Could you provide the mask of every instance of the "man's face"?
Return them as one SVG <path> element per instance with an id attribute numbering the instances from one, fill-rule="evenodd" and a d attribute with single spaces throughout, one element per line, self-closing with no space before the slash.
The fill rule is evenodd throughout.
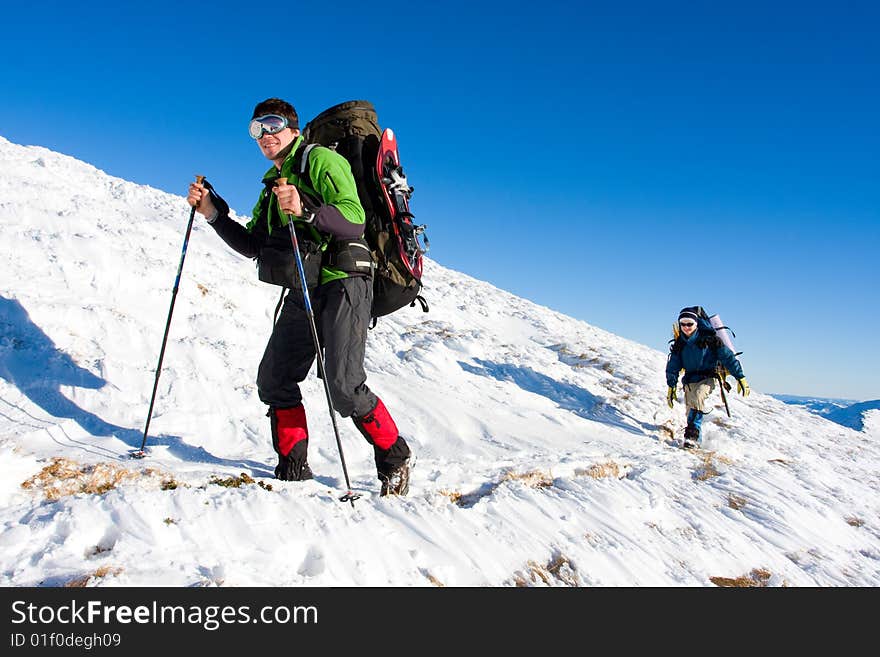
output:
<path id="1" fill-rule="evenodd" d="M 278 159 L 280 153 L 300 135 L 300 130 L 288 127 L 287 119 L 278 115 L 270 114 L 253 119 L 250 124 L 249 129 L 251 135 L 257 142 L 262 152 L 267 159 L 274 160 Z"/>
<path id="2" fill-rule="evenodd" d="M 279 132 L 274 134 L 264 133 L 257 141 L 261 151 L 266 158 L 273 161 L 278 158 L 278 154 L 282 151 L 298 137 L 301 132 L 297 129 L 285 128 Z"/>

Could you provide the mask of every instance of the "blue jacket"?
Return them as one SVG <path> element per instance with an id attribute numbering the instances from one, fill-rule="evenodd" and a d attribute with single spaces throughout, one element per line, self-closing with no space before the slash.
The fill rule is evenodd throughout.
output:
<path id="1" fill-rule="evenodd" d="M 691 337 L 686 339 L 682 333 L 670 349 L 666 370 L 667 385 L 674 388 L 677 384 L 680 370 L 685 369 L 682 385 L 713 377 L 718 362 L 724 367 L 738 380 L 744 377 L 741 365 L 732 351 L 722 343 L 709 323 L 704 318 L 697 318 L 697 329 Z"/>

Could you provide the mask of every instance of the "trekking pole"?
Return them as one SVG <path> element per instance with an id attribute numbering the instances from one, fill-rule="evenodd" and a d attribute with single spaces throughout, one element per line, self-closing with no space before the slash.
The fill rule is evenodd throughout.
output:
<path id="1" fill-rule="evenodd" d="M 361 496 L 352 492 L 348 473 L 345 461 L 328 382 L 325 374 L 323 359 L 312 308 L 305 274 L 299 250 L 298 239 L 296 235 L 293 218 L 288 215 L 288 221 L 299 278 L 303 295 L 304 304 L 309 322 L 316 354 L 319 374 L 323 382 L 331 420 L 342 465 L 347 491 L 344 495 L 339 498 L 342 502 L 349 501 L 353 508 L 355 500 L 360 498 Z M 283 186 L 287 184 L 287 179 L 281 176 L 277 181 L 278 186 Z"/>
<path id="2" fill-rule="evenodd" d="M 726 398 L 725 389 L 728 385 L 722 377 L 720 372 L 716 370 L 715 376 L 719 382 L 720 386 L 720 391 L 721 397 L 725 407 L 728 417 L 731 417 L 730 413 L 728 403 Z"/>
<path id="3" fill-rule="evenodd" d="M 163 360 L 173 311 L 189 240 L 196 210 L 193 205 L 189 218 L 184 239 L 181 256 L 173 289 L 171 300 L 156 371 L 154 384 L 141 446 L 139 450 L 135 450 L 130 453 L 131 458 L 143 458 L 147 455 L 144 450 L 147 438 Z M 197 175 L 196 180 L 197 184 L 202 184 L 205 176 Z"/>

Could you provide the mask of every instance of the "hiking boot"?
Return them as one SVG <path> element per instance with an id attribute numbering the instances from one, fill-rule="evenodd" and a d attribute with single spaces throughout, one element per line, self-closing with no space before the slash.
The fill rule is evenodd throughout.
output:
<path id="1" fill-rule="evenodd" d="M 683 447 L 687 449 L 699 448 L 700 432 L 696 427 L 690 426 L 686 426 L 684 433 Z"/>
<path id="2" fill-rule="evenodd" d="M 303 461 L 298 463 L 296 460 L 288 457 L 279 457 L 279 462 L 275 469 L 275 478 L 284 481 L 303 481 L 313 479 L 313 474 L 307 462 Z"/>
<path id="3" fill-rule="evenodd" d="M 411 468 L 410 467 L 410 460 L 408 457 L 401 465 L 389 474 L 379 473 L 379 479 L 382 483 L 380 493 L 380 497 L 391 496 L 404 496 L 408 494 Z"/>

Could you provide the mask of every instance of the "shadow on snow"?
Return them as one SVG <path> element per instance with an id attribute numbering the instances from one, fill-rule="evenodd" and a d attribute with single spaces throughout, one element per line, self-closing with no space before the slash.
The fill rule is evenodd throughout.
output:
<path id="1" fill-rule="evenodd" d="M 513 383 L 526 391 L 546 397 L 562 408 L 586 419 L 612 425 L 639 435 L 646 434 L 626 421 L 627 417 L 645 430 L 650 427 L 624 414 L 601 398 L 584 389 L 571 384 L 560 382 L 529 368 L 474 359 L 475 365 L 459 361 L 459 365 L 467 372 Z"/>
<path id="2" fill-rule="evenodd" d="M 0 296 L 0 377 L 13 385 L 32 402 L 54 417 L 71 419 L 93 436 L 113 436 L 134 448 L 139 448 L 143 439 L 143 432 L 109 423 L 92 413 L 80 407 L 62 394 L 61 385 L 100 390 L 108 382 L 76 364 L 72 357 L 57 348 L 52 341 L 30 318 L 27 312 L 18 301 Z M 167 446 L 170 453 L 182 460 L 234 467 L 247 467 L 263 472 L 270 476 L 266 464 L 248 460 L 233 460 L 216 457 L 203 448 L 189 445 L 178 436 L 162 435 L 148 438 L 148 446 Z M 90 445 L 66 437 L 87 451 L 94 451 Z M 12 408 L 26 415 L 25 410 L 5 400 L 0 400 Z M 30 424 L 34 429 L 47 427 Z"/>

